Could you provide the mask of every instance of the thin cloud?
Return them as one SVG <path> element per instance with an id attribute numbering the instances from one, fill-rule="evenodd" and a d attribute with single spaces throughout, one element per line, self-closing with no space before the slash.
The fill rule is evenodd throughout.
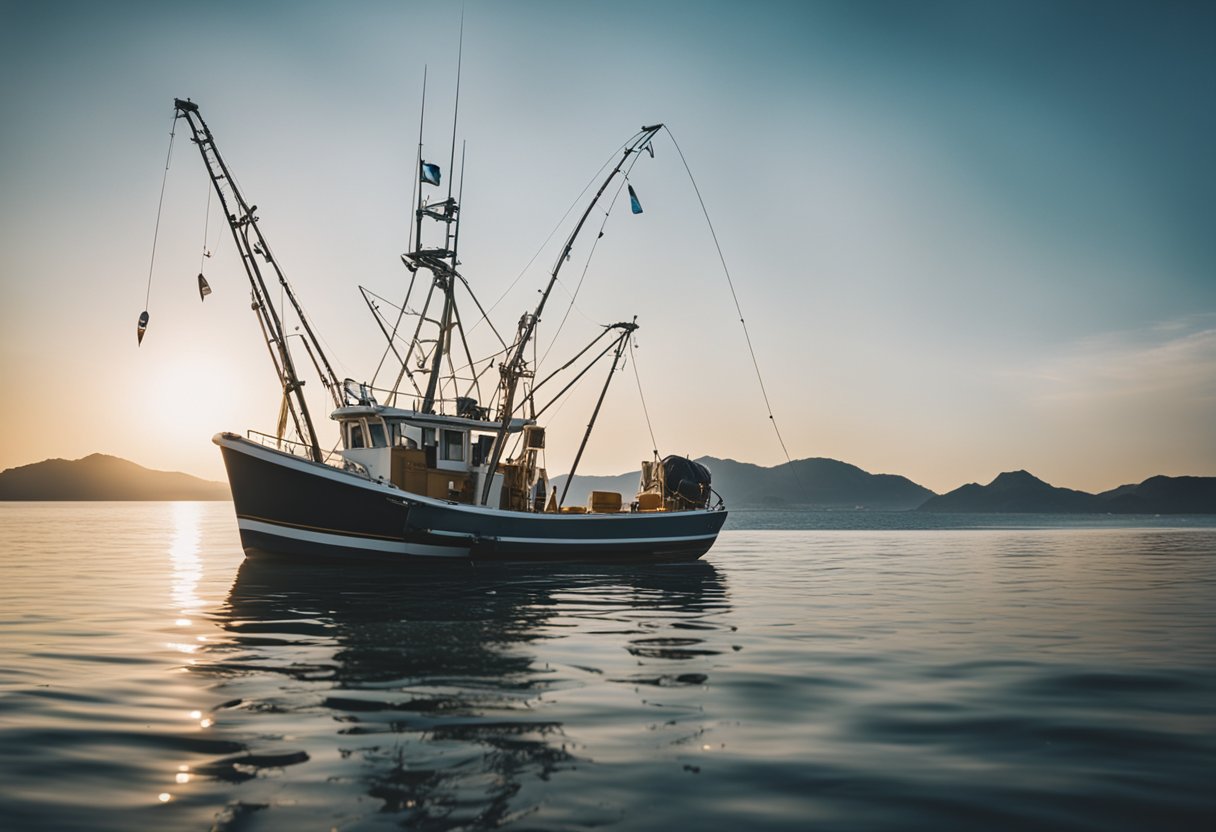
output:
<path id="1" fill-rule="evenodd" d="M 1151 399 L 1157 404 L 1170 403 L 1177 406 L 1216 402 L 1216 315 L 1207 314 L 1161 322 L 1146 329 L 1107 334 L 1078 342 L 1069 350 L 1048 360 L 1030 375 L 1039 382 L 1036 399 L 1045 404 L 1057 403 L 1106 405 L 1118 400 Z"/>

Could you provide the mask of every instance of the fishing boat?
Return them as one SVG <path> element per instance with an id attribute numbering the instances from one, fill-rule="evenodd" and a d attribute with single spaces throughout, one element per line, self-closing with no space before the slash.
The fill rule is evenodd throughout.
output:
<path id="1" fill-rule="evenodd" d="M 394 321 L 367 289 L 359 287 L 399 367 L 394 384 L 385 387 L 336 377 L 322 344 L 260 228 L 257 207 L 246 201 L 195 102 L 175 99 L 175 123 L 184 122 L 201 155 L 250 284 L 252 303 L 282 390 L 282 408 L 276 434 L 222 432 L 213 437 L 225 463 L 245 555 L 304 558 L 433 558 L 528 561 L 677 561 L 698 559 L 711 548 L 728 515 L 704 465 L 675 455 L 643 461 L 637 493 L 592 491 L 583 503 L 570 503 L 570 485 L 613 377 L 637 328 L 636 319 L 606 326 L 577 356 L 542 378 L 528 355 L 551 293 L 595 206 L 627 192 L 634 214 L 642 210 L 627 174 L 642 156 L 654 156 L 652 141 L 664 125 L 645 126 L 623 145 L 623 151 L 570 232 L 534 308 L 521 316 L 513 336 L 505 339 L 489 324 L 497 341 L 490 356 L 474 360 L 460 312 L 470 299 L 487 324 L 488 318 L 459 267 L 460 204 L 449 175 L 446 198 L 439 198 L 442 169 L 423 158 L 421 124 L 410 251 L 400 257 L 409 274 L 409 288 Z M 542 463 L 547 438 L 542 415 L 602 359 L 611 367 L 560 495 Z M 329 396 L 340 439 L 331 451 L 322 447 L 289 335 L 298 341 Z M 146 309 L 138 327 L 141 340 L 148 323 Z M 211 291 L 200 272 L 200 298 Z M 277 306 L 270 289 L 276 284 L 281 298 Z M 286 315 L 299 323 L 289 333 Z M 425 295 L 419 310 L 410 302 Z"/>

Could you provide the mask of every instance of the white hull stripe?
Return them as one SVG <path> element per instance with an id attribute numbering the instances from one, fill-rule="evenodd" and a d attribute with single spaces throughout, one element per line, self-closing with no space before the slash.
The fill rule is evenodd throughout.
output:
<path id="1" fill-rule="evenodd" d="M 238 526 L 241 531 L 248 531 L 310 543 L 394 554 L 436 557 L 460 558 L 468 556 L 468 550 L 453 547 L 428 546 L 399 541 L 395 542 L 345 535 L 298 529 L 250 519 L 238 518 Z"/>
<path id="2" fill-rule="evenodd" d="M 699 535 L 626 538 L 574 538 L 524 537 L 496 536 L 488 539 L 504 543 L 541 546 L 550 545 L 599 547 L 613 547 L 621 545 L 672 543 L 712 540 L 716 539 L 716 534 Z M 473 536 L 465 533 L 431 529 L 427 532 L 432 535 L 472 540 Z"/>
<path id="3" fill-rule="evenodd" d="M 468 557 L 468 549 L 372 539 L 363 537 L 307 530 L 244 518 L 238 518 L 238 527 L 243 530 L 318 544 L 397 554 L 437 557 Z M 623 545 L 664 544 L 714 540 L 716 535 L 704 535 L 616 539 L 612 540 L 592 540 L 572 538 L 543 538 L 499 537 L 497 542 L 541 547 L 555 545 L 593 548 L 614 547 Z M 431 529 L 431 535 L 471 541 L 471 535 Z"/>

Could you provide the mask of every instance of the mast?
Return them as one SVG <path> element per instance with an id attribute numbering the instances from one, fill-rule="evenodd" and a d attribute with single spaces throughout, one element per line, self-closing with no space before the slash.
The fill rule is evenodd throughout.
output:
<path id="1" fill-rule="evenodd" d="M 303 391 L 304 381 L 300 379 L 287 344 L 287 335 L 255 255 L 260 255 L 272 268 L 279 284 L 301 323 L 305 334 L 305 343 L 317 364 L 322 382 L 337 407 L 342 405 L 341 386 L 290 284 L 279 266 L 258 226 L 257 207 L 247 203 L 220 154 L 210 130 L 201 116 L 198 105 L 188 100 L 175 99 L 176 118 L 184 118 L 192 131 L 192 141 L 198 146 L 231 231 L 252 289 L 253 305 L 282 386 L 297 435 L 307 439 L 311 459 L 317 462 L 323 461 L 319 441 Z"/>
<path id="2" fill-rule="evenodd" d="M 440 375 L 453 322 L 455 285 L 458 278 L 456 255 L 453 245 L 458 233 L 459 221 L 459 205 L 456 199 L 449 197 L 441 202 L 428 204 L 420 198 L 416 214 L 418 226 L 416 250 L 402 255 L 403 262 L 413 271 L 423 267 L 432 274 L 431 293 L 428 297 L 427 306 L 436 290 L 442 295 L 442 311 L 437 322 L 438 328 L 434 350 L 430 358 L 429 377 L 420 410 L 425 413 L 435 413 Z M 426 218 L 445 224 L 445 236 L 442 246 L 429 248 L 422 242 L 421 227 Z M 418 323 L 419 329 L 426 318 L 425 306 Z"/>
<path id="3" fill-rule="evenodd" d="M 431 181 L 424 175 L 422 153 L 422 122 L 420 118 L 418 169 L 419 177 L 416 216 L 417 228 L 414 251 L 402 257 L 410 269 L 427 268 L 433 275 L 433 289 L 438 289 L 443 295 L 443 302 L 427 385 L 421 405 L 421 413 L 434 413 L 442 364 L 448 349 L 455 311 L 454 297 L 457 274 L 456 242 L 459 232 L 459 202 L 453 197 L 454 157 L 458 123 L 460 82 L 463 50 L 463 10 L 460 29 L 456 89 L 448 170 L 448 186 L 446 199 L 432 205 L 425 204 L 422 189 L 422 183 Z M 423 249 L 422 224 L 425 217 L 444 223 L 444 242 L 441 248 Z M 425 106 L 425 68 L 424 78 L 423 109 Z M 425 316 L 425 308 L 419 323 Z"/>
<path id="4" fill-rule="evenodd" d="M 619 161 L 603 182 L 583 213 L 567 240 L 552 270 L 550 277 L 535 311 L 522 317 L 519 324 L 517 343 L 508 361 L 500 366 L 502 397 L 500 415 L 501 422 L 491 455 L 481 497 L 481 504 L 487 503 L 493 482 L 493 474 L 500 460 L 514 409 L 514 402 L 519 381 L 530 374 L 526 366 L 525 350 L 534 333 L 550 294 L 580 232 L 593 209 L 612 181 L 620 174 L 631 155 L 642 150 L 664 125 L 643 126 L 640 132 L 628 142 Z"/>

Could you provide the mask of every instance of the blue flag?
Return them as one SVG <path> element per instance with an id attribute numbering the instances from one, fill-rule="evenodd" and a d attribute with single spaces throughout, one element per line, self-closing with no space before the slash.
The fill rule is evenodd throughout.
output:
<path id="1" fill-rule="evenodd" d="M 441 170 L 438 164 L 422 162 L 421 167 L 421 181 L 425 183 L 437 186 L 440 184 L 441 176 Z"/>
<path id="2" fill-rule="evenodd" d="M 632 185 L 627 185 L 630 199 L 632 214 L 638 214 L 643 213 L 643 210 L 636 193 Z"/>

